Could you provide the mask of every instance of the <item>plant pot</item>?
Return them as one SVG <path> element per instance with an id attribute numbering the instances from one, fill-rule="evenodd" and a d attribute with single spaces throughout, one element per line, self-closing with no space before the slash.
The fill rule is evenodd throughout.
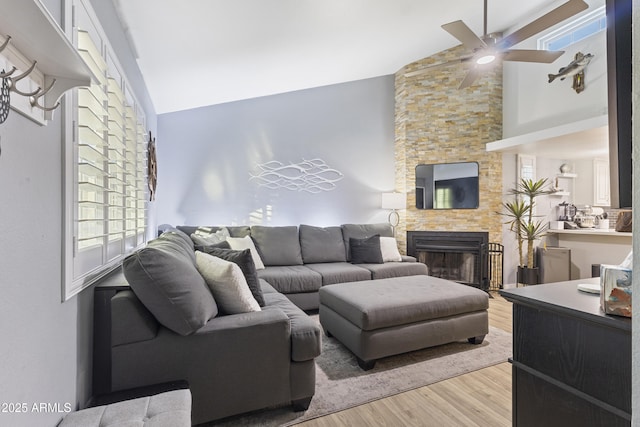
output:
<path id="1" fill-rule="evenodd" d="M 517 283 L 525 285 L 534 285 L 538 284 L 538 273 L 539 267 L 530 268 L 526 267 L 518 266 L 517 275 Z"/>

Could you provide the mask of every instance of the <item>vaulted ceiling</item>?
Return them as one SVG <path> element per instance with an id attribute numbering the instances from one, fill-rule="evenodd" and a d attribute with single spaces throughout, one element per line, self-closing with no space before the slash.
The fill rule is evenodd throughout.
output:
<path id="1" fill-rule="evenodd" d="M 461 19 L 477 34 L 483 33 L 483 0 L 190 0 L 179 2 L 172 0 L 112 0 L 134 50 L 157 113 L 163 113 L 392 74 L 407 64 L 460 43 L 442 29 L 442 24 Z M 488 0 L 488 32 L 497 32 L 520 26 L 566 1 L 534 0 L 523 1 L 503 0 Z"/>

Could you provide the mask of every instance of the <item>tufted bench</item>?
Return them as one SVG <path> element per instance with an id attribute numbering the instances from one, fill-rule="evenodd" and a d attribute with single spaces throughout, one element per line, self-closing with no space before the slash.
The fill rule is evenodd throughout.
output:
<path id="1" fill-rule="evenodd" d="M 488 332 L 488 294 L 476 288 L 429 276 L 421 275 L 337 284 L 322 287 L 319 291 L 320 304 L 319 309 L 320 323 L 328 336 L 334 336 L 357 356 L 359 366 L 365 370 L 372 369 L 379 358 L 466 339 L 471 343 L 480 344 Z"/>
<path id="2" fill-rule="evenodd" d="M 178 427 L 191 427 L 191 391 L 187 388 L 167 391 L 149 396 L 140 397 L 88 408 L 67 415 L 57 427 L 94 427 L 129 426 Z"/>

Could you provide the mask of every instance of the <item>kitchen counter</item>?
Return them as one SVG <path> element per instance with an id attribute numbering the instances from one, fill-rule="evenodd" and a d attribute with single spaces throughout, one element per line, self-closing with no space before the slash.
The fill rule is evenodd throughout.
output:
<path id="1" fill-rule="evenodd" d="M 582 228 L 577 229 L 561 229 L 557 230 L 551 229 L 547 230 L 547 234 L 563 234 L 586 235 L 597 236 L 620 237 L 632 237 L 633 234 L 630 232 L 618 232 L 613 229 Z"/>
<path id="2" fill-rule="evenodd" d="M 617 265 L 622 262 L 632 249 L 633 234 L 629 232 L 617 232 L 612 229 L 598 229 L 583 228 L 570 230 L 548 230 L 546 238 L 546 246 L 569 248 L 571 252 L 571 279 L 584 279 L 592 276 L 592 264 L 608 264 Z"/>

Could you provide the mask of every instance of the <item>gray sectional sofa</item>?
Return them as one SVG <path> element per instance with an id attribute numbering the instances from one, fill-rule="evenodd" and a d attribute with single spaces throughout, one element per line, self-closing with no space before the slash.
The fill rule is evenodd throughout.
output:
<path id="1" fill-rule="evenodd" d="M 351 239 L 362 240 L 373 236 L 394 237 L 392 226 L 385 223 L 377 224 L 346 224 L 330 227 L 317 227 L 308 225 L 292 226 L 232 226 L 226 227 L 232 237 L 241 237 L 250 236 L 265 267 L 257 271 L 258 275 L 303 310 L 313 310 L 319 307 L 318 291 L 323 286 L 339 283 L 396 277 L 427 274 L 427 267 L 412 257 L 402 256 L 396 261 L 352 264 L 351 247 Z M 190 236 L 198 230 L 199 226 L 177 226 L 177 228 Z M 213 231 L 222 229 L 218 226 L 207 226 Z"/>
<path id="2" fill-rule="evenodd" d="M 426 266 L 398 253 L 395 261 L 384 262 L 379 236 L 393 237 L 389 224 L 346 225 L 336 227 L 315 227 L 306 225 L 287 227 L 224 227 L 230 238 L 249 238 L 265 267 L 256 271 L 253 256 L 249 249 L 228 252 L 240 268 L 261 311 L 227 314 L 198 265 L 199 251 L 222 257 L 219 245 L 197 246 L 191 236 L 199 227 L 181 226 L 166 232 L 124 260 L 122 270 L 130 287 L 96 289 L 96 343 L 94 354 L 94 392 L 111 392 L 178 380 L 188 380 L 191 390 L 193 423 L 197 424 L 263 408 L 291 404 L 295 410 L 306 410 L 315 392 L 315 359 L 321 352 L 321 327 L 302 310 L 319 308 L 318 289 L 331 284 L 393 277 L 427 274 Z M 220 227 L 209 227 L 211 232 Z"/>
<path id="3" fill-rule="evenodd" d="M 236 314 L 221 313 L 220 309 L 196 267 L 194 245 L 188 236 L 178 231 L 165 233 L 123 261 L 123 271 L 130 288 L 110 293 L 108 289 L 96 289 L 97 295 L 107 291 L 108 298 L 96 296 L 96 305 L 108 306 L 106 315 L 96 319 L 97 326 L 109 331 L 104 338 L 109 342 L 93 372 L 107 373 L 105 393 L 178 380 L 188 380 L 192 395 L 192 422 L 197 424 L 263 408 L 291 404 L 296 411 L 307 408 L 315 392 L 315 359 L 321 352 L 321 329 L 317 323 L 266 282 L 259 280 L 259 293 L 263 304 L 259 311 Z"/>

